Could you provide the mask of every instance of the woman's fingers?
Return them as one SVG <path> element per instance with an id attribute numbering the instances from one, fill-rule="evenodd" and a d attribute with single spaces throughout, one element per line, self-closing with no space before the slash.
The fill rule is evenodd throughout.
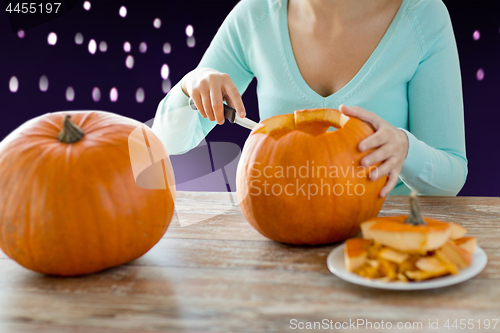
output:
<path id="1" fill-rule="evenodd" d="M 389 136 L 388 138 L 387 132 L 380 130 L 363 140 L 359 143 L 358 148 L 361 152 L 364 152 L 371 149 L 376 148 L 381 146 L 389 141 Z"/>
<path id="2" fill-rule="evenodd" d="M 373 149 L 375 150 L 362 158 L 361 165 L 365 167 L 372 166 L 381 163 L 376 169 L 371 171 L 369 177 L 374 181 L 387 174 L 389 175 L 388 181 L 381 191 L 379 196 L 385 197 L 396 185 L 402 165 L 406 157 L 408 145 L 406 134 L 393 126 L 375 114 L 367 111 L 359 107 L 348 107 L 342 104 L 338 109 L 345 115 L 355 117 L 368 123 L 375 129 L 375 133 L 361 141 L 358 146 L 359 150 L 363 152 Z"/>
<path id="3" fill-rule="evenodd" d="M 194 91 L 191 95 L 191 97 L 195 103 L 197 109 L 203 118 L 207 118 L 207 115 L 204 109 L 202 99 L 200 94 L 198 93 L 194 93 Z"/>
<path id="4" fill-rule="evenodd" d="M 390 157 L 381 164 L 380 166 L 376 167 L 372 170 L 371 171 L 369 175 L 370 180 L 375 181 L 379 178 L 390 173 L 393 169 L 397 167 L 398 163 L 397 164 L 397 159 L 394 157 Z"/>
<path id="5" fill-rule="evenodd" d="M 229 105 L 234 108 L 240 117 L 245 117 L 246 113 L 242 99 L 240 94 L 236 87 L 228 75 L 224 85 L 224 91 L 227 96 L 228 101 L 228 105 Z"/>
<path id="6" fill-rule="evenodd" d="M 359 107 L 353 106 L 355 107 L 349 107 L 344 105 L 340 105 L 339 110 L 339 111 L 348 116 L 353 116 L 371 124 L 374 128 L 376 130 L 379 128 L 381 123 L 382 119 L 375 114 L 371 112 L 365 110 Z"/>
<path id="7" fill-rule="evenodd" d="M 385 144 L 372 152 L 361 159 L 361 165 L 365 167 L 367 167 L 371 165 L 374 165 L 380 162 L 382 162 L 389 158 L 392 154 L 392 150 L 391 145 L 387 144 Z"/>
<path id="8" fill-rule="evenodd" d="M 214 121 L 216 120 L 214 111 L 213 111 L 210 94 L 210 90 L 208 89 L 202 89 L 200 92 L 204 109 L 206 114 L 210 121 Z"/>
<path id="9" fill-rule="evenodd" d="M 225 119 L 224 114 L 223 102 L 222 97 L 221 84 L 217 81 L 213 81 L 210 85 L 210 96 L 212 108 L 213 112 L 214 110 L 214 115 L 216 119 L 218 124 L 223 124 Z"/>
<path id="10" fill-rule="evenodd" d="M 399 169 L 394 169 L 389 173 L 389 177 L 388 180 L 386 184 L 382 189 L 379 195 L 381 196 L 379 197 L 386 197 L 395 186 L 397 182 L 399 175 Z"/>
<path id="11" fill-rule="evenodd" d="M 223 124 L 225 119 L 224 114 L 224 100 L 226 99 L 229 105 L 234 107 L 240 117 L 245 117 L 245 109 L 240 95 L 236 87 L 228 74 L 223 73 L 211 68 L 198 68 L 185 75 L 182 81 L 182 90 L 195 101 L 196 106 L 202 117 L 207 118 L 211 121 L 217 121 L 218 124 Z"/>

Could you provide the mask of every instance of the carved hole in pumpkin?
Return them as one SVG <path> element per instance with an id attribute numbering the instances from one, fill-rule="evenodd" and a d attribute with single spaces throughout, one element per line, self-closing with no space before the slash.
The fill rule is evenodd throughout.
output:
<path id="1" fill-rule="evenodd" d="M 296 129 L 307 133 L 316 136 L 323 134 L 330 130 L 331 128 L 338 129 L 342 128 L 349 118 L 337 110 L 331 109 L 313 109 L 309 110 L 299 110 L 294 112 L 295 124 Z"/>
<path id="2" fill-rule="evenodd" d="M 261 122 L 258 126 L 260 126 L 259 128 L 255 129 L 254 134 L 259 133 L 265 134 L 272 138 L 276 140 L 289 133 L 295 129 L 294 114 L 288 114 L 284 115 L 280 115 L 271 117 Z"/>
<path id="3" fill-rule="evenodd" d="M 317 136 L 325 133 L 328 131 L 333 132 L 337 129 L 342 128 L 349 119 L 349 117 L 333 109 L 307 109 L 295 111 L 293 114 L 280 115 L 269 118 L 263 121 L 259 125 L 260 127 L 255 129 L 253 134 L 260 133 L 265 134 L 276 140 L 293 131 L 298 130 L 314 136 Z"/>

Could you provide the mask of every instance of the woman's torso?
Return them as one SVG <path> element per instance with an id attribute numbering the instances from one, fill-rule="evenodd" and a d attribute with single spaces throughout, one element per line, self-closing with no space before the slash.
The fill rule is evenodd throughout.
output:
<path id="1" fill-rule="evenodd" d="M 337 108 L 342 104 L 361 107 L 376 114 L 398 128 L 409 129 L 409 110 L 408 85 L 423 58 L 418 20 L 433 14 L 433 8 L 439 0 L 386 0 L 393 6 L 370 24 L 369 32 L 357 34 L 359 50 L 352 50 L 356 56 L 345 54 L 353 44 L 347 37 L 328 42 L 321 57 L 315 58 L 316 54 L 307 47 L 307 43 L 312 43 L 307 36 L 300 36 L 300 24 L 295 28 L 293 18 L 289 25 L 288 0 L 243 0 L 237 5 L 237 9 L 221 29 L 226 33 L 213 41 L 211 47 L 233 55 L 229 63 L 221 63 L 219 58 L 204 57 L 200 63 L 201 68 L 216 65 L 215 69 L 232 72 L 231 77 L 242 94 L 253 76 L 257 79 L 258 110 L 247 110 L 247 116 L 252 120 L 266 119 L 275 115 L 291 113 L 295 110 L 317 108 Z M 409 189 L 400 182 L 390 194 L 407 194 Z M 349 66 L 344 65 L 342 61 L 349 61 Z"/>
<path id="2" fill-rule="evenodd" d="M 290 0 L 287 9 L 288 31 L 295 61 L 304 80 L 319 95 L 326 97 L 338 91 L 348 83 L 359 71 L 369 58 L 383 37 L 394 18 L 400 7 L 402 0 L 387 0 L 373 1 L 369 3 L 355 2 L 346 2 L 346 4 L 352 3 L 359 7 L 355 8 L 343 9 L 342 4 L 331 7 L 327 5 L 321 10 L 329 12 L 314 18 L 307 14 L 302 1 Z"/>

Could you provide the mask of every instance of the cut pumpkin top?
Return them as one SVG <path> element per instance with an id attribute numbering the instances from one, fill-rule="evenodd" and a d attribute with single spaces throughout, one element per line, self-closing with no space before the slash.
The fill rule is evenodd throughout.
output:
<path id="1" fill-rule="evenodd" d="M 370 230 L 379 230 L 397 232 L 412 232 L 423 233 L 442 232 L 447 230 L 451 228 L 452 224 L 448 222 L 441 221 L 434 219 L 423 217 L 427 225 L 417 225 L 405 224 L 404 222 L 407 216 L 397 216 L 393 217 L 385 217 L 376 221 L 371 225 Z M 367 221 L 366 223 L 371 221 Z"/>

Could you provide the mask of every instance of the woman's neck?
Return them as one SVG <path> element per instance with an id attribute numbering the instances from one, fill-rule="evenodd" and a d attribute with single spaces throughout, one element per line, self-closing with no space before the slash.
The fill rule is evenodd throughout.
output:
<path id="1" fill-rule="evenodd" d="M 384 10 L 389 3 L 399 0 L 289 0 L 288 6 L 294 6 L 296 15 L 300 15 L 300 20 L 306 23 L 324 28 L 341 25 L 354 21 L 360 21 L 377 14 Z"/>

